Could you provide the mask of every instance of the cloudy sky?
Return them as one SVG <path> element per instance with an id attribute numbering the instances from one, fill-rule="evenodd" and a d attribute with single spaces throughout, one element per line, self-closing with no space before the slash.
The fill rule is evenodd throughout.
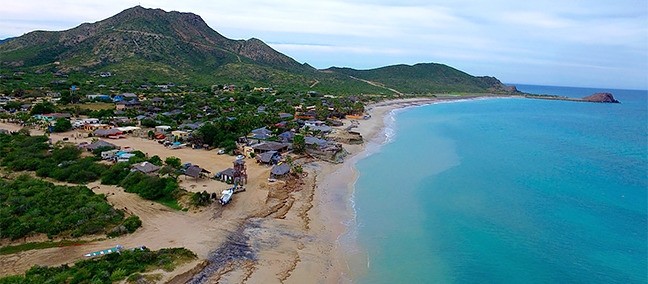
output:
<path id="1" fill-rule="evenodd" d="M 145 7 L 196 13 L 201 16 L 211 27 L 229 38 L 238 39 L 258 38 L 300 62 L 306 62 L 318 68 L 342 66 L 364 69 L 403 63 L 434 62 L 443 63 L 475 75 L 492 75 L 507 83 L 521 83 L 553 85 L 648 89 L 648 0 L 547 0 L 525 1 L 501 0 L 457 0 L 449 1 L 427 0 L 273 0 L 221 0 L 217 1 L 129 0 L 21 0 L 7 2 L 0 6 L 0 38 L 19 36 L 33 30 L 62 30 L 72 28 L 83 22 L 95 22 L 111 16 L 125 9 L 139 4 Z"/>

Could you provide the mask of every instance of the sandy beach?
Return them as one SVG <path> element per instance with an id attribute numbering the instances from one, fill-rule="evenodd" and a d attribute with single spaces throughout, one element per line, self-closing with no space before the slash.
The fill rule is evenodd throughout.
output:
<path id="1" fill-rule="evenodd" d="M 185 247 L 197 253 L 199 260 L 183 266 L 171 273 L 163 273 L 163 280 L 175 283 L 244 283 L 345 283 L 363 271 L 350 267 L 347 261 L 348 254 L 340 244 L 339 240 L 353 220 L 354 214 L 351 199 L 356 178 L 355 163 L 379 147 L 384 141 L 385 118 L 393 109 L 429 104 L 440 100 L 435 97 L 386 101 L 367 106 L 367 112 L 372 118 L 358 121 L 355 130 L 363 136 L 365 143 L 358 145 L 343 145 L 350 154 L 342 164 L 303 159 L 296 160 L 304 165 L 305 172 L 302 177 L 270 183 L 267 179 L 270 167 L 258 164 L 252 159 L 247 159 L 248 179 L 247 190 L 234 196 L 233 202 L 224 207 L 218 204 L 186 212 L 172 210 L 155 202 L 147 201 L 134 194 L 126 193 L 119 187 L 102 185 L 95 181 L 87 186 L 97 193 L 105 194 L 113 206 L 139 216 L 144 225 L 133 234 L 110 239 L 102 238 L 82 245 L 27 251 L 15 254 L 0 256 L 0 275 L 20 274 L 34 265 L 55 266 L 83 259 L 83 254 L 119 244 L 127 248 L 144 245 L 152 249 L 168 247 Z M 170 156 L 198 165 L 214 173 L 231 167 L 234 157 L 204 150 L 182 149 L 171 150 L 152 140 L 137 138 L 127 138 L 108 141 L 122 147 L 130 147 L 150 155 L 157 155 L 164 159 Z M 179 177 L 181 187 L 189 191 L 219 192 L 230 185 L 213 180 Z M 73 132 L 50 135 L 54 143 L 68 137 L 69 142 L 79 143 L 90 139 L 73 138 Z M 15 131 L 21 126 L 0 122 L 0 129 Z M 350 125 L 352 121 L 346 121 L 340 129 Z"/>

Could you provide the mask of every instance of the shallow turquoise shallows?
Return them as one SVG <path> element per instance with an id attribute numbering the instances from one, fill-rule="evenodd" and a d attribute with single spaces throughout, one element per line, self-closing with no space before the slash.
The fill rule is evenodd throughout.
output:
<path id="1" fill-rule="evenodd" d="M 614 94 L 621 104 L 604 104 L 522 99 L 494 99 L 438 104 L 404 110 L 395 114 L 394 136 L 374 154 L 358 162 L 359 177 L 355 189 L 354 200 L 356 213 L 355 242 L 366 253 L 368 271 L 354 280 L 359 283 L 647 283 L 647 273 L 648 104 L 646 91 L 604 90 Z M 583 97 L 601 90 L 517 85 L 520 90 L 528 92 Z"/>

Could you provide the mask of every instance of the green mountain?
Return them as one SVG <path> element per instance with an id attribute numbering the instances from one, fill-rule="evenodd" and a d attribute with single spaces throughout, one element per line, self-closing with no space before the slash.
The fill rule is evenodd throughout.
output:
<path id="1" fill-rule="evenodd" d="M 111 72 L 111 78 L 100 80 L 107 85 L 126 81 L 156 83 L 170 82 L 203 86 L 222 84 L 235 84 L 254 86 L 271 86 L 290 91 L 315 91 L 334 94 L 378 94 L 458 92 L 505 92 L 496 78 L 474 77 L 455 69 L 440 64 L 419 64 L 412 66 L 399 65 L 370 70 L 356 70 L 345 68 L 316 69 L 307 64 L 302 64 L 270 47 L 259 39 L 239 40 L 228 39 L 212 29 L 197 15 L 191 13 L 167 12 L 160 9 L 148 9 L 136 6 L 107 19 L 93 23 L 86 23 L 66 31 L 35 31 L 0 43 L 0 73 L 6 79 L 0 82 L 5 89 L 15 88 L 15 80 L 29 80 L 32 85 L 42 85 L 50 82 L 92 82 L 102 72 Z M 7 74 L 25 73 L 10 83 Z M 93 86 L 81 86 L 87 90 Z"/>
<path id="2" fill-rule="evenodd" d="M 478 93 L 489 92 L 500 93 L 515 92 L 514 88 L 507 87 L 494 77 L 476 77 L 446 65 L 434 63 L 421 63 L 412 66 L 408 65 L 396 65 L 368 70 L 358 70 L 347 68 L 340 68 L 334 67 L 327 69 L 332 72 L 344 74 L 352 77 L 361 79 L 408 94 L 445 93 L 451 92 L 472 93 Z"/>
<path id="3" fill-rule="evenodd" d="M 277 52 L 258 39 L 242 40 L 230 40 L 210 28 L 199 16 L 190 13 L 168 12 L 158 9 L 146 9 L 139 6 L 126 10 L 110 18 L 94 23 L 86 23 L 72 29 L 60 32 L 42 31 L 32 32 L 3 44 L 0 50 L 3 64 L 13 66 L 42 66 L 58 62 L 59 69 L 72 70 L 76 68 L 99 69 L 110 67 L 122 71 L 149 71 L 147 64 L 139 64 L 148 61 L 160 69 L 153 72 L 179 73 L 189 75 L 210 73 L 215 69 L 230 63 L 256 64 L 289 71 L 303 71 L 308 69 L 289 57 Z"/>

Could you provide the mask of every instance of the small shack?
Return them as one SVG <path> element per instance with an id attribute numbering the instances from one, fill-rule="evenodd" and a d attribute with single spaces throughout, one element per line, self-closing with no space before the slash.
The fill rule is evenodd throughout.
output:
<path id="1" fill-rule="evenodd" d="M 150 174 L 154 174 L 155 172 L 159 171 L 161 167 L 155 165 L 149 162 L 143 162 L 136 164 L 132 165 L 131 170 L 132 171 L 138 171 L 148 175 Z"/>
<path id="2" fill-rule="evenodd" d="M 251 135 L 249 135 L 249 138 L 253 139 L 262 140 L 266 140 L 272 137 L 272 131 L 271 131 L 264 127 L 256 129 L 255 129 L 251 131 Z"/>
<path id="3" fill-rule="evenodd" d="M 215 174 L 214 179 L 224 182 L 229 183 L 233 183 L 234 175 L 234 169 L 232 168 L 227 168 L 227 169 L 222 171 Z"/>
<path id="4" fill-rule="evenodd" d="M 321 148 L 327 145 L 328 143 L 328 141 L 324 139 L 322 139 L 315 137 L 310 136 L 306 136 L 305 139 L 305 143 L 307 147 L 314 148 Z"/>
<path id="5" fill-rule="evenodd" d="M 258 163 L 272 165 L 277 164 L 281 158 L 281 155 L 276 151 L 271 151 L 263 153 L 262 153 L 256 156 L 256 159 Z"/>
<path id="6" fill-rule="evenodd" d="M 88 152 L 89 151 L 91 152 L 97 149 L 102 148 L 118 149 L 119 147 L 113 144 L 102 140 L 99 140 L 90 144 L 84 145 Z"/>
<path id="7" fill-rule="evenodd" d="M 124 133 L 120 130 L 115 128 L 110 128 L 112 129 L 98 129 L 93 132 L 93 136 L 100 137 L 109 137 L 122 135 Z"/>
<path id="8" fill-rule="evenodd" d="M 281 142 L 286 143 L 292 143 L 295 135 L 295 133 L 291 131 L 286 131 L 278 135 Z"/>
<path id="9" fill-rule="evenodd" d="M 270 178 L 274 178 L 274 179 L 283 177 L 289 173 L 291 168 L 289 164 L 287 163 L 283 163 L 275 166 L 271 169 Z"/>
<path id="10" fill-rule="evenodd" d="M 289 144 L 287 144 L 276 142 L 272 142 L 268 141 L 270 142 L 266 142 L 252 146 L 254 150 L 255 154 L 259 154 L 271 151 L 275 151 L 281 153 L 285 151 L 289 148 Z"/>
<path id="11" fill-rule="evenodd" d="M 136 157 L 136 155 L 129 152 L 123 151 L 119 151 L 115 154 L 114 159 L 114 161 L 118 163 L 121 162 L 129 162 L 130 158 L 135 157 Z"/>
<path id="12" fill-rule="evenodd" d="M 184 175 L 195 178 L 195 179 L 202 178 L 210 174 L 211 172 L 196 165 L 191 165 L 185 170 Z"/>
<path id="13" fill-rule="evenodd" d="M 171 126 L 163 125 L 159 125 L 155 127 L 155 132 L 156 134 L 159 133 L 165 134 L 166 133 L 171 129 Z"/>
<path id="14" fill-rule="evenodd" d="M 174 138 L 174 140 L 179 141 L 186 141 L 189 137 L 190 133 L 186 131 L 178 130 L 174 130 L 176 131 L 171 131 L 171 134 Z"/>

